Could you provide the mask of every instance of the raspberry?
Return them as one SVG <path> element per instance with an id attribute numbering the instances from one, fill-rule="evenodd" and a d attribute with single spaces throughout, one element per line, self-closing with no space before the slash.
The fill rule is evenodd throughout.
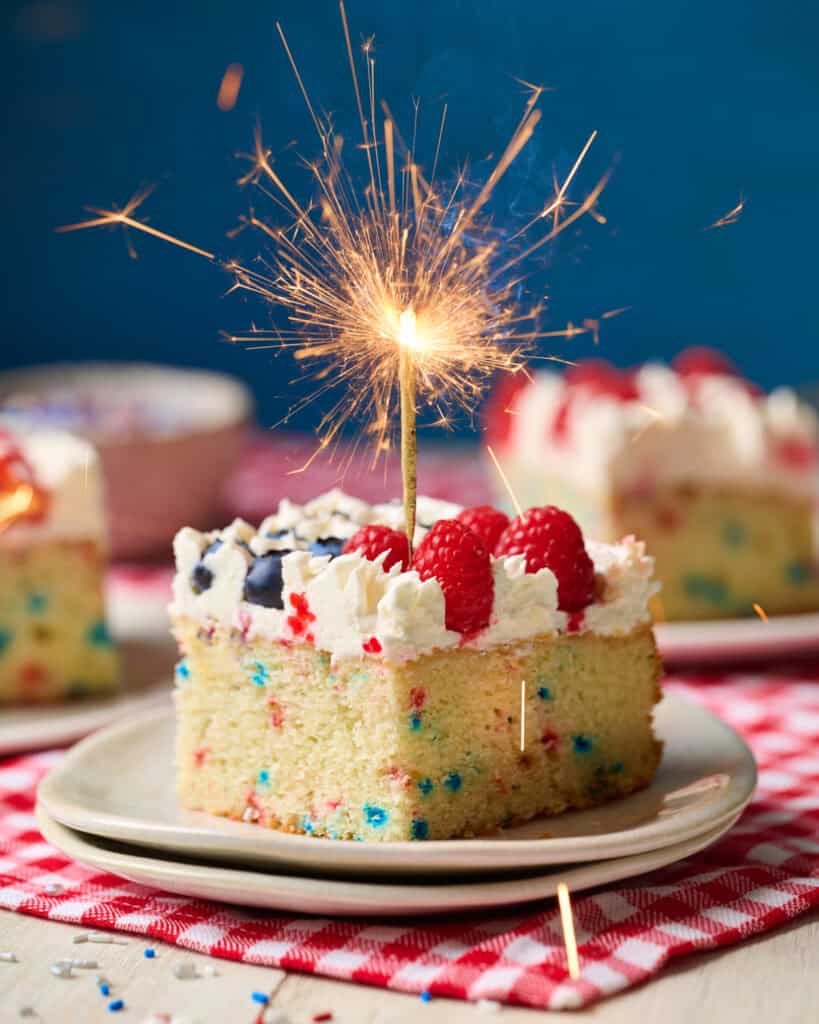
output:
<path id="1" fill-rule="evenodd" d="M 492 552 L 500 536 L 509 523 L 509 518 L 502 512 L 487 505 L 464 509 L 456 518 L 483 541 L 488 551 Z"/>
<path id="2" fill-rule="evenodd" d="M 673 361 L 672 366 L 680 376 L 686 377 L 698 375 L 704 375 L 739 376 L 737 369 L 731 361 L 721 353 L 711 348 L 703 346 L 695 346 L 686 349 L 679 353 Z"/>
<path id="3" fill-rule="evenodd" d="M 526 559 L 526 572 L 534 573 L 546 566 L 554 573 L 558 582 L 558 605 L 561 610 L 569 612 L 579 611 L 594 600 L 594 566 L 586 551 L 583 536 L 575 520 L 566 512 L 553 505 L 529 510 L 511 522 L 498 541 L 494 552 L 496 556 L 523 554 Z"/>
<path id="4" fill-rule="evenodd" d="M 395 564 L 400 563 L 402 571 L 408 570 L 410 562 L 408 540 L 403 532 L 381 525 L 369 525 L 362 528 L 346 541 L 343 548 L 343 553 L 357 552 L 369 560 L 374 560 L 386 550 L 387 554 L 382 567 L 386 572 Z"/>
<path id="5" fill-rule="evenodd" d="M 483 417 L 488 439 L 494 445 L 503 446 L 509 439 L 512 430 L 515 405 L 520 394 L 530 382 L 530 378 L 523 372 L 505 374 L 499 381 L 486 404 Z"/>
<path id="6" fill-rule="evenodd" d="M 567 383 L 574 387 L 581 388 L 594 395 L 613 397 L 622 401 L 631 401 L 638 400 L 640 396 L 632 373 L 620 370 L 604 360 L 587 360 L 575 366 L 569 367 L 564 375 Z"/>
<path id="7" fill-rule="evenodd" d="M 474 634 L 488 625 L 493 605 L 494 585 L 489 552 L 480 537 L 457 520 L 438 520 L 415 551 L 414 566 L 422 580 L 433 578 L 438 580 L 445 597 L 445 622 L 448 629 L 466 634 Z"/>

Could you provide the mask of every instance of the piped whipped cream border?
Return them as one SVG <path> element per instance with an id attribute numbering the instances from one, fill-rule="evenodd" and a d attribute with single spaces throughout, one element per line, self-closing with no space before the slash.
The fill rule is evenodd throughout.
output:
<path id="1" fill-rule="evenodd" d="M 349 537 L 364 523 L 383 522 L 397 527 L 403 515 L 400 505 L 372 506 L 334 490 L 302 508 L 284 500 L 276 514 L 266 519 L 258 531 L 239 519 L 223 530 L 204 534 L 190 528 L 181 529 L 174 542 L 177 571 L 173 586 L 172 617 L 235 629 L 248 639 L 260 638 L 288 642 L 309 640 L 336 659 L 376 655 L 391 663 L 402 663 L 432 652 L 462 647 L 480 650 L 568 632 L 589 632 L 604 636 L 624 635 L 650 620 L 648 601 L 660 588 L 652 578 L 654 564 L 641 543 L 630 537 L 615 545 L 586 543 L 600 580 L 599 598 L 580 615 L 571 617 L 557 608 L 557 579 L 548 568 L 527 574 L 523 555 L 493 558 L 494 602 L 489 625 L 477 635 L 467 638 L 446 628 L 444 595 L 437 579 L 421 580 L 416 571 L 383 570 L 383 558 L 371 562 L 357 553 L 318 557 L 303 549 L 282 556 L 283 609 L 267 608 L 242 600 L 245 577 L 255 555 L 322 537 Z M 420 498 L 417 543 L 436 519 L 457 514 L 459 506 Z M 191 576 L 204 551 L 218 539 L 222 544 L 205 556 L 204 563 L 214 577 L 210 587 L 197 595 L 191 587 Z"/>

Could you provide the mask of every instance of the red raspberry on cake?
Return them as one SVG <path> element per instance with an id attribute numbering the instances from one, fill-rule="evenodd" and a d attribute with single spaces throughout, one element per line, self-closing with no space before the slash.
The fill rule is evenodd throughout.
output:
<path id="1" fill-rule="evenodd" d="M 445 597 L 445 624 L 448 629 L 467 635 L 476 633 L 488 625 L 493 605 L 494 585 L 489 551 L 479 536 L 458 520 L 439 520 L 433 526 L 415 552 L 413 566 L 422 580 L 433 578 L 438 580 Z"/>
<path id="2" fill-rule="evenodd" d="M 566 369 L 565 379 L 571 386 L 580 388 L 595 395 L 610 397 L 623 401 L 637 401 L 640 395 L 633 373 L 621 370 L 604 360 L 588 360 Z"/>
<path id="3" fill-rule="evenodd" d="M 347 554 L 355 552 L 372 561 L 384 552 L 388 552 L 383 564 L 384 571 L 388 571 L 394 564 L 400 564 L 403 572 L 410 567 L 410 557 L 407 536 L 402 532 L 383 525 L 369 525 L 362 528 L 346 541 L 342 553 Z"/>
<path id="4" fill-rule="evenodd" d="M 739 376 L 737 369 L 733 363 L 723 354 L 709 347 L 703 346 L 692 346 L 679 353 L 673 361 L 672 365 L 674 369 L 680 376 L 685 377 L 704 375 Z"/>
<path id="5" fill-rule="evenodd" d="M 558 583 L 558 604 L 560 609 L 567 612 L 580 611 L 593 601 L 595 582 L 593 564 L 586 550 L 582 533 L 574 519 L 566 512 L 553 505 L 530 509 L 511 522 L 498 541 L 494 552 L 496 556 L 523 554 L 526 560 L 526 572 L 533 573 L 545 567 L 553 571 Z"/>
<path id="6" fill-rule="evenodd" d="M 509 523 L 509 518 L 501 511 L 487 505 L 481 505 L 464 510 L 455 518 L 482 539 L 488 551 L 492 552 L 501 535 Z"/>
<path id="7" fill-rule="evenodd" d="M 504 375 L 500 380 L 491 395 L 485 407 L 484 418 L 485 428 L 490 443 L 500 446 L 504 445 L 510 437 L 517 398 L 530 382 L 529 376 L 523 371 Z"/>

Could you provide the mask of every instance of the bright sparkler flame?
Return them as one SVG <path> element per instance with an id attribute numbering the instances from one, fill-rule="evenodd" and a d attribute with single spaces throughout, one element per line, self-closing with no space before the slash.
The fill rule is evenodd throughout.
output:
<path id="1" fill-rule="evenodd" d="M 444 106 L 429 178 L 415 159 L 414 146 L 406 146 L 387 106 L 382 118 L 376 116 L 375 62 L 371 39 L 362 47 L 366 80 L 360 83 L 344 7 L 339 4 L 369 181 L 359 190 L 342 158 L 343 139 L 312 101 L 281 26 L 276 26 L 321 146 L 321 158 L 306 164 L 317 198 L 303 206 L 283 180 L 257 130 L 250 168 L 239 184 L 254 184 L 290 216 L 288 227 L 274 226 L 251 210 L 240 226 L 259 229 L 274 245 L 254 266 L 220 262 L 215 254 L 151 227 L 133 216 L 145 196 L 138 196 L 122 210 L 94 210 L 96 217 L 58 230 L 66 231 L 112 225 L 142 231 L 219 263 L 233 275 L 234 285 L 288 311 L 289 326 L 285 330 L 255 328 L 229 339 L 265 347 L 289 349 L 316 381 L 316 388 L 289 410 L 288 417 L 337 388 L 339 395 L 323 413 L 318 428 L 321 451 L 333 443 L 350 417 L 364 422 L 379 454 L 390 447 L 401 380 L 410 357 L 418 405 L 436 410 L 439 423 L 449 423 L 450 406 L 473 415 L 492 374 L 517 370 L 536 339 L 545 336 L 569 336 L 597 329 L 597 321 L 560 331 L 541 332 L 538 323 L 542 302 L 524 310 L 517 302 L 523 275 L 518 264 L 585 214 L 594 212 L 608 174 L 578 203 L 569 205 L 567 193 L 597 133 L 592 133 L 563 182 L 555 182 L 555 195 L 523 229 L 502 245 L 485 211 L 491 192 L 530 139 L 541 116 L 536 104 L 543 90 L 533 86 L 516 129 L 475 198 L 468 195 L 466 170 L 445 190 L 435 180 L 446 114 Z M 548 231 L 539 238 L 515 241 L 548 217 Z"/>

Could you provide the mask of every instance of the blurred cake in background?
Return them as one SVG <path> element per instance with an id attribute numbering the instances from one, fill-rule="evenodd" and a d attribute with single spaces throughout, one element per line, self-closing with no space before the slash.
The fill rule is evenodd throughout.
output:
<path id="1" fill-rule="evenodd" d="M 652 363 L 624 372 L 602 361 L 583 362 L 560 373 L 517 374 L 502 381 L 489 404 L 487 434 L 523 507 L 553 502 L 570 511 L 590 536 L 609 541 L 631 533 L 641 538 L 655 560 L 662 587 L 660 615 L 672 620 L 696 620 L 752 614 L 755 603 L 770 615 L 819 609 L 819 573 L 817 569 L 815 523 L 819 476 L 819 428 L 815 411 L 785 387 L 766 394 L 742 377 L 721 353 L 697 347 L 681 353 L 671 367 Z M 498 485 L 499 499 L 509 501 Z"/>
<path id="2" fill-rule="evenodd" d="M 107 691 L 116 686 L 119 665 L 104 617 L 103 578 L 107 554 L 102 488 L 97 457 L 90 444 L 57 430 L 18 434 L 0 422 L 0 703 L 49 701 Z"/>
<path id="3" fill-rule="evenodd" d="M 65 430 L 88 440 L 98 450 L 105 480 L 113 558 L 136 559 L 167 554 L 174 534 L 182 524 L 208 525 L 220 512 L 222 484 L 237 459 L 252 412 L 251 396 L 240 382 L 228 376 L 212 372 L 146 364 L 51 364 L 0 375 L 0 412 L 23 427 Z"/>

